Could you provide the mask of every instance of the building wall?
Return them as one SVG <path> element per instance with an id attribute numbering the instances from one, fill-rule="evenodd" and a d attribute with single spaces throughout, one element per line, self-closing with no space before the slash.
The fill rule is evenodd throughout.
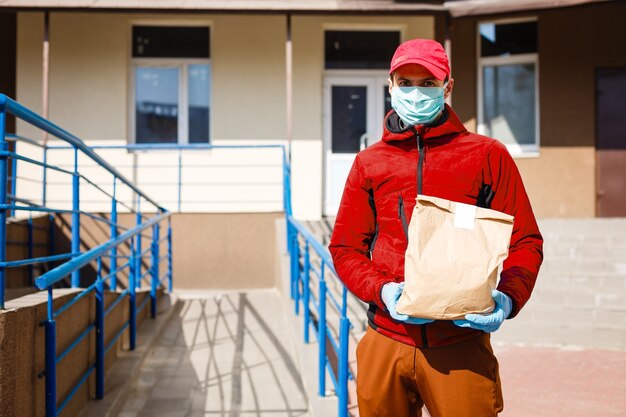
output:
<path id="1" fill-rule="evenodd" d="M 621 21 L 626 11 L 626 3 L 607 2 L 596 5 L 523 14 L 514 17 L 536 16 L 538 20 L 540 109 L 540 156 L 535 158 L 520 158 L 516 160 L 523 177 L 536 214 L 540 217 L 592 217 L 596 215 L 595 95 L 595 68 L 626 65 L 626 49 L 617 47 L 616 42 L 626 38 L 626 28 Z M 512 16 L 496 16 L 483 18 L 465 18 L 453 20 L 451 29 L 453 74 L 455 85 L 453 96 L 453 106 L 467 127 L 472 130 L 476 130 L 477 104 L 477 71 L 476 30 L 478 22 Z"/>
<path id="2" fill-rule="evenodd" d="M 50 13 L 50 119 L 74 134 L 87 140 L 118 139 L 128 140 L 128 134 L 131 28 L 133 23 L 152 23 L 175 24 L 203 23 L 211 27 L 212 99 L 212 139 L 262 139 L 285 140 L 285 119 L 284 44 L 285 30 L 284 17 L 267 15 L 258 16 L 222 15 L 163 15 L 84 13 Z M 43 13 L 23 12 L 18 15 L 18 95 L 20 102 L 36 110 L 41 110 L 41 45 L 43 22 Z"/>
<path id="3" fill-rule="evenodd" d="M 275 261 L 276 240 L 275 231 L 275 220 L 284 216 L 280 213 L 248 213 L 212 214 L 201 213 L 189 214 L 174 214 L 172 218 L 173 277 L 175 290 L 232 290 L 270 288 L 275 286 L 277 272 Z"/>
<path id="4" fill-rule="evenodd" d="M 0 311 L 0 361 L 1 365 L 0 374 L 3 382 L 0 386 L 0 417 L 26 416 L 41 417 L 45 416 L 45 378 L 41 377 L 45 368 L 45 328 L 39 324 L 47 319 L 47 293 L 42 291 L 8 302 L 5 310 Z M 95 330 L 88 335 L 57 364 L 57 404 L 59 406 L 90 366 L 95 362 Z M 57 354 L 63 352 L 95 319 L 95 296 L 86 296 L 56 318 L 56 340 Z M 110 343 L 128 319 L 129 304 L 127 296 L 112 309 L 105 319 L 105 346 Z M 76 416 L 87 402 L 95 397 L 95 379 L 92 373 L 59 415 L 63 417 Z M 126 331 L 117 341 L 107 353 L 105 357 L 105 372 L 107 372 L 116 360 L 121 349 L 128 350 L 128 332 Z M 74 289 L 55 289 L 54 294 L 54 307 L 56 311 L 78 292 Z M 119 293 L 105 292 L 105 310 L 118 298 Z M 138 313 L 138 327 L 147 316 L 149 307 Z M 138 305 L 149 295 L 145 291 L 137 294 Z"/>
<path id="5" fill-rule="evenodd" d="M 211 135 L 212 143 L 286 143 L 286 98 L 285 59 L 286 15 L 155 15 L 112 13 L 50 13 L 50 119 L 70 132 L 91 143 L 125 144 L 128 140 L 130 69 L 130 30 L 133 23 L 150 22 L 177 23 L 202 22 L 211 26 L 211 58 L 212 72 Z M 324 71 L 323 33 L 325 28 L 361 29 L 384 28 L 401 30 L 403 39 L 435 36 L 435 18 L 426 16 L 363 16 L 300 15 L 292 17 L 293 39 L 293 174 L 292 178 L 294 211 L 298 218 L 313 219 L 321 217 L 323 185 L 323 125 L 322 90 Z M 41 93 L 43 13 L 24 12 L 18 14 L 18 64 L 17 97 L 20 102 L 37 112 L 41 112 Z M 275 205 L 250 203 L 246 205 L 213 205 L 211 211 L 275 211 Z M 164 192 L 163 184 L 176 175 L 169 170 L 151 170 L 148 175 L 158 194 Z M 170 166 L 176 155 L 167 152 L 155 153 L 149 158 L 154 166 Z M 19 133 L 39 139 L 40 133 L 20 122 Z M 117 160 L 127 169 L 131 154 Z M 249 177 L 247 172 L 242 174 L 230 173 L 228 178 Z M 143 172 L 128 174 L 140 182 Z M 168 186 L 166 199 L 171 200 L 173 187 Z M 247 200 L 260 200 L 255 196 Z M 199 210 L 197 205 L 190 210 Z"/>

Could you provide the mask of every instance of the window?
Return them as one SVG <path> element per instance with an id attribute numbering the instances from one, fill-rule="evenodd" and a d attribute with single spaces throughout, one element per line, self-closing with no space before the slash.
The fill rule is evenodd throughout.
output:
<path id="1" fill-rule="evenodd" d="M 211 90 L 210 75 L 210 35 L 208 27 L 138 26 L 132 28 L 132 68 L 133 92 L 132 137 L 135 143 L 170 143 L 175 144 L 208 143 L 210 128 L 210 94 Z"/>
<path id="2" fill-rule="evenodd" d="M 325 69 L 380 69 L 387 70 L 394 52 L 400 42 L 400 31 L 359 31 L 337 30 L 327 30 L 325 33 Z"/>
<path id="3" fill-rule="evenodd" d="M 518 156 L 534 154 L 539 151 L 538 90 L 537 21 L 514 21 L 512 22 L 489 22 L 479 24 L 479 99 L 478 112 L 479 120 L 478 129 L 479 133 L 494 137 L 504 143 L 512 154 Z"/>

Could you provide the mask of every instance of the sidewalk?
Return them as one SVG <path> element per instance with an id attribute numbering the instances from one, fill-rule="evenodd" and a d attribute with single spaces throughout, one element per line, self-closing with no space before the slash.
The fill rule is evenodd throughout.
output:
<path id="1" fill-rule="evenodd" d="M 554 348 L 524 347 L 495 345 L 494 350 L 499 360 L 505 407 L 502 417 L 626 417 L 626 351 L 592 350 L 567 350 Z"/>

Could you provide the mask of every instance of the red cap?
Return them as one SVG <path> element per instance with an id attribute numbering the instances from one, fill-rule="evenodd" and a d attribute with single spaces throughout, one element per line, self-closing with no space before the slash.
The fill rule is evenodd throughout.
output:
<path id="1" fill-rule="evenodd" d="M 443 80 L 450 75 L 450 71 L 448 58 L 444 49 L 440 43 L 436 41 L 428 39 L 415 39 L 404 42 L 399 45 L 394 54 L 391 61 L 390 74 L 400 67 L 407 64 L 418 64 L 424 67 L 437 79 Z"/>

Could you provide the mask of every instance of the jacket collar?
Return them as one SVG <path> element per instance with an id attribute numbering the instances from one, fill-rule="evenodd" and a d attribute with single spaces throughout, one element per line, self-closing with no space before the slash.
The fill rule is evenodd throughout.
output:
<path id="1" fill-rule="evenodd" d="M 442 118 L 434 125 L 418 125 L 405 127 L 393 109 L 386 115 L 384 122 L 384 129 L 382 139 L 385 142 L 400 141 L 414 138 L 417 132 L 423 139 L 427 140 L 439 137 L 466 132 L 465 128 L 453 110 L 446 104 Z"/>

